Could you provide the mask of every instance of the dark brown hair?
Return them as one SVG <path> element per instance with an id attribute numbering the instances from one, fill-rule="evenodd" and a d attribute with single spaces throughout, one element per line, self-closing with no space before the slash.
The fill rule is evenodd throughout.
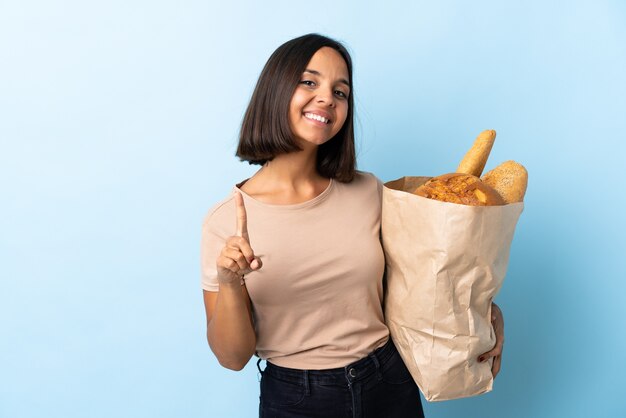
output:
<path id="1" fill-rule="evenodd" d="M 271 160 L 277 155 L 301 150 L 295 141 L 289 125 L 289 108 L 292 96 L 308 63 L 314 54 L 322 47 L 330 47 L 337 51 L 346 62 L 351 90 L 348 96 L 348 111 L 346 119 L 340 131 L 332 138 L 318 147 L 317 162 L 317 169 L 320 175 L 349 183 L 354 177 L 356 166 L 353 114 L 354 105 L 352 79 L 352 63 L 350 55 L 344 46 L 333 39 L 317 34 L 307 34 L 284 43 L 270 56 L 261 73 L 243 119 L 236 155 L 242 161 L 262 165 Z"/>

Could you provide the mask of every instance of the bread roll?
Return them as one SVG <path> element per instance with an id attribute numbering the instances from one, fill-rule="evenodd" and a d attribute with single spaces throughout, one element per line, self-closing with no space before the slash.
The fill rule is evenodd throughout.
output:
<path id="1" fill-rule="evenodd" d="M 478 135 L 473 145 L 463 158 L 456 171 L 458 173 L 465 173 L 480 177 L 484 168 L 495 140 L 496 134 L 495 130 L 485 130 Z"/>
<path id="2" fill-rule="evenodd" d="M 436 200 L 453 203 L 475 206 L 480 206 L 503 205 L 504 201 L 494 189 L 484 183 L 477 177 L 469 174 L 461 173 L 451 173 L 432 178 L 422 185 L 417 188 L 414 193 L 420 196 Z"/>
<path id="3" fill-rule="evenodd" d="M 510 160 L 503 163 L 485 174 L 481 179 L 484 183 L 496 190 L 506 203 L 522 202 L 527 188 L 528 176 L 527 171 L 524 166 L 514 161 Z"/>

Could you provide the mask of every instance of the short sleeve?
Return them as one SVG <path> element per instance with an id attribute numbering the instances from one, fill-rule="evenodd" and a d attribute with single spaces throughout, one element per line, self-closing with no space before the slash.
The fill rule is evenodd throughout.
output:
<path id="1" fill-rule="evenodd" d="M 211 226 L 210 218 L 207 218 L 202 225 L 202 230 L 200 254 L 201 268 L 201 285 L 204 290 L 216 292 L 219 291 L 219 286 L 217 276 L 216 261 L 225 243 L 225 237 L 222 237 L 215 232 Z"/>
<path id="2" fill-rule="evenodd" d="M 212 208 L 209 211 L 203 222 L 202 229 L 200 250 L 201 284 L 202 289 L 215 292 L 219 291 L 219 283 L 217 277 L 217 269 L 216 262 L 229 237 L 235 233 L 235 219 L 234 202 L 231 195 L 230 197 L 218 203 Z M 245 284 L 242 278 L 241 285 Z"/>

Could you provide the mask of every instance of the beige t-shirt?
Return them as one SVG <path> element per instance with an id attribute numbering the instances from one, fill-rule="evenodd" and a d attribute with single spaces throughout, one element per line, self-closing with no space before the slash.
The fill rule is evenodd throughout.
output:
<path id="1" fill-rule="evenodd" d="M 303 203 L 287 205 L 271 205 L 255 200 L 235 186 L 230 196 L 210 209 L 203 224 L 201 252 L 202 288 L 208 291 L 219 291 L 215 262 L 228 238 L 236 233 L 236 213 L 234 195 L 238 190 L 242 193 L 247 214 L 249 238 L 252 249 L 263 262 L 262 268 L 245 275 L 245 283 L 251 299 L 257 339 L 257 355 L 279 366 L 302 369 L 320 369 L 342 367 L 367 355 L 387 341 L 390 333 L 384 322 L 382 309 L 383 291 L 384 255 L 380 239 L 382 184 L 372 173 L 357 171 L 355 179 L 348 184 L 331 179 L 329 186 L 318 196 Z"/>

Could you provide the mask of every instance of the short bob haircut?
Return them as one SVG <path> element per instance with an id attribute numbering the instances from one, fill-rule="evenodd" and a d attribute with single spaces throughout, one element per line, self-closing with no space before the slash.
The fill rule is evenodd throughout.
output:
<path id="1" fill-rule="evenodd" d="M 289 124 L 289 108 L 292 96 L 312 56 L 322 47 L 330 47 L 337 51 L 343 58 L 347 66 L 351 90 L 348 99 L 348 110 L 347 117 L 340 131 L 331 139 L 319 146 L 317 157 L 317 169 L 320 175 L 343 182 L 350 182 L 354 178 L 356 166 L 353 113 L 354 105 L 352 79 L 352 61 L 350 55 L 344 46 L 333 39 L 317 34 L 307 34 L 284 43 L 272 54 L 262 70 L 243 119 L 236 155 L 242 161 L 262 165 L 271 160 L 277 155 L 303 150 L 296 143 Z"/>

